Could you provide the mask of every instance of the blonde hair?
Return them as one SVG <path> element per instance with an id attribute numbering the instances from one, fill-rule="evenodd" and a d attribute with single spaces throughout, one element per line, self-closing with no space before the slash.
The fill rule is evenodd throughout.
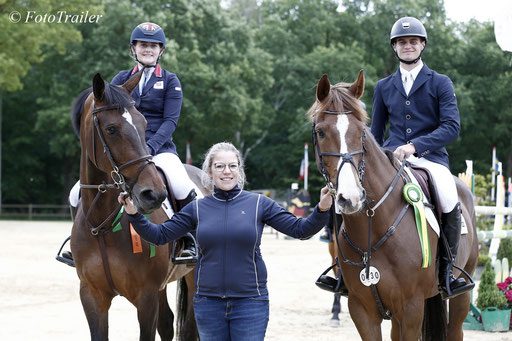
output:
<path id="1" fill-rule="evenodd" d="M 238 185 L 240 189 L 243 189 L 246 180 L 244 168 L 244 161 L 239 150 L 230 142 L 222 142 L 214 144 L 205 154 L 204 161 L 202 167 L 203 173 L 201 179 L 202 185 L 211 191 L 213 191 L 214 184 L 212 179 L 209 174 L 211 173 L 211 168 L 214 157 L 220 152 L 231 152 L 235 154 L 237 158 L 239 164 L 239 168 Z"/>

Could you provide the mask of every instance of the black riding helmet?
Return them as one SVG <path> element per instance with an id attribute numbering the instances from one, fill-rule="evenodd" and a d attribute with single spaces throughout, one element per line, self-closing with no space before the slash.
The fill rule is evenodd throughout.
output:
<path id="1" fill-rule="evenodd" d="M 397 38 L 401 37 L 412 36 L 419 37 L 427 43 L 428 39 L 426 30 L 423 24 L 417 19 L 413 17 L 404 17 L 397 20 L 394 24 L 391 30 L 390 35 L 390 43 L 392 48 L 395 43 Z M 412 61 L 407 61 L 400 59 L 395 51 L 395 54 L 400 62 L 407 64 L 413 64 L 417 62 L 422 56 L 424 50 L 422 50 L 419 57 Z"/>
<path id="2" fill-rule="evenodd" d="M 154 23 L 149 22 L 145 22 L 138 25 L 132 32 L 130 39 L 130 48 L 135 45 L 135 41 L 151 42 L 156 43 L 160 43 L 163 49 L 165 49 L 166 38 L 164 32 L 160 26 Z M 138 60 L 136 55 L 133 52 L 132 54 L 136 61 L 140 63 Z M 146 65 L 149 67 L 153 67 L 156 65 Z M 157 64 L 160 58 L 158 57 Z"/>

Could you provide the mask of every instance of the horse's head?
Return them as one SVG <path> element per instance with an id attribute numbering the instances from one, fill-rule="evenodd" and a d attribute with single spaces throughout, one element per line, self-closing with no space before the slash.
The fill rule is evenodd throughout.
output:
<path id="1" fill-rule="evenodd" d="M 74 117 L 79 111 L 81 118 L 73 117 L 75 125 L 79 118 L 79 125 L 82 154 L 81 177 L 86 176 L 89 180 L 81 179 L 81 181 L 102 181 L 106 174 L 122 189 L 130 193 L 139 212 L 144 213 L 149 213 L 160 207 L 167 194 L 162 181 L 146 149 L 145 135 L 146 121 L 144 117 L 135 107 L 130 95 L 139 82 L 141 71 L 120 87 L 112 85 L 104 81 L 98 73 L 94 76 L 92 90 L 80 106 L 81 110 L 74 109 Z"/>
<path id="2" fill-rule="evenodd" d="M 368 117 L 359 100 L 364 90 L 364 77 L 362 69 L 357 80 L 353 84 L 338 83 L 332 87 L 326 74 L 318 81 L 317 94 L 317 100 L 310 109 L 308 114 L 313 123 L 313 136 L 317 165 L 331 190 L 335 196 L 335 204 L 338 210 L 346 214 L 358 212 L 362 207 L 366 199 L 366 194 L 362 184 L 364 177 L 365 128 Z"/>

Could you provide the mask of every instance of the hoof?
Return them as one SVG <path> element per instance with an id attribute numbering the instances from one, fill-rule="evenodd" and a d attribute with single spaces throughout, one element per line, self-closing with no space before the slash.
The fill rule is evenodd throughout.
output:
<path id="1" fill-rule="evenodd" d="M 331 319 L 329 323 L 329 326 L 333 328 L 338 328 L 340 326 L 340 322 L 339 319 Z"/>

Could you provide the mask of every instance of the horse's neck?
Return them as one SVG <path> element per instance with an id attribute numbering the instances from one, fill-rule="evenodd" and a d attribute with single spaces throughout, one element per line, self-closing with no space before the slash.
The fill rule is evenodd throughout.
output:
<path id="1" fill-rule="evenodd" d="M 363 186 L 365 188 L 370 207 L 374 206 L 383 198 L 394 179 L 397 173 L 397 171 L 387 156 L 373 138 L 368 138 L 366 143 L 365 164 L 365 174 Z M 372 219 L 372 241 L 374 242 L 391 226 L 392 222 L 387 220 L 394 219 L 394 212 L 401 209 L 397 203 L 398 198 L 401 192 L 396 187 L 404 186 L 402 180 L 398 180 L 396 185 L 392 192 L 382 203 L 376 211 Z M 366 245 L 369 220 L 365 207 L 363 213 L 344 216 L 348 232 L 350 236 L 359 246 Z M 357 227 L 358 233 L 350 233 L 351 226 Z"/>
<path id="2" fill-rule="evenodd" d="M 365 169 L 366 173 L 363 185 L 367 193 L 368 200 L 373 200 L 375 204 L 383 197 L 397 174 L 397 171 L 387 156 L 373 138 L 368 140 L 367 147 L 366 145 L 367 152 L 365 155 Z"/>

